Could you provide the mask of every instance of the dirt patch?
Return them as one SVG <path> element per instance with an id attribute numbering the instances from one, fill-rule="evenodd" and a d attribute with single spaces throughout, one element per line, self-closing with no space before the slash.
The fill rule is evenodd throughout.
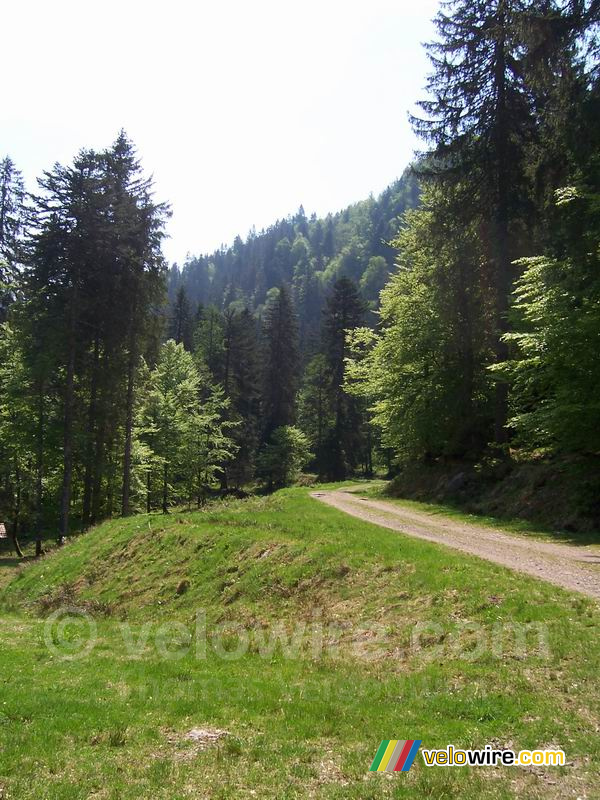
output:
<path id="1" fill-rule="evenodd" d="M 37 599 L 36 604 L 40 613 L 44 615 L 62 607 L 69 606 L 75 606 L 79 609 L 89 613 L 107 617 L 113 615 L 114 610 L 111 604 L 89 598 L 82 598 L 79 593 L 87 586 L 87 582 L 85 578 L 81 578 L 74 582 L 70 583 L 66 582 Z"/>
<path id="2" fill-rule="evenodd" d="M 228 731 L 212 727 L 201 727 L 194 728 L 184 733 L 169 730 L 165 731 L 165 738 L 167 743 L 173 750 L 171 754 L 174 760 L 185 761 L 193 759 L 201 752 L 217 747 L 229 735 Z M 161 758 L 166 755 L 162 747 L 160 751 L 154 754 L 156 758 Z"/>
<path id="3" fill-rule="evenodd" d="M 217 744 L 223 738 L 228 735 L 228 731 L 212 728 L 194 728 L 185 734 L 184 738 L 195 743 L 198 749 L 207 749 Z"/>

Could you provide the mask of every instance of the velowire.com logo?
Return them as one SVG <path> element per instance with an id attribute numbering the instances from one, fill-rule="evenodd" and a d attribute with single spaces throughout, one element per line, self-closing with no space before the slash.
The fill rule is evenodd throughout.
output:
<path id="1" fill-rule="evenodd" d="M 422 740 L 383 740 L 380 745 L 369 771 L 380 772 L 393 772 L 400 771 L 407 772 L 413 764 L 416 755 L 419 749 Z"/>
<path id="2" fill-rule="evenodd" d="M 428 767 L 436 766 L 449 767 L 480 766 L 494 767 L 505 766 L 563 766 L 567 763 L 564 751 L 559 749 L 516 750 L 496 748 L 489 744 L 480 749 L 461 749 L 451 744 L 443 749 L 431 749 L 423 748 L 422 753 L 424 764 Z M 421 746 L 422 740 L 383 740 L 368 771 L 391 773 L 409 771 Z"/>

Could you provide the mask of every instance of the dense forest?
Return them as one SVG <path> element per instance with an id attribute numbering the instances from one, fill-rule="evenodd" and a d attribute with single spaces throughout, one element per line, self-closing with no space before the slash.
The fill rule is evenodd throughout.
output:
<path id="1" fill-rule="evenodd" d="M 436 17 L 437 38 L 428 48 L 432 68 L 420 115 L 411 120 L 426 148 L 404 175 L 381 194 L 322 219 L 299 212 L 228 247 L 168 269 L 160 250 L 170 207 L 154 199 L 152 182 L 143 174 L 132 143 L 123 132 L 106 151 L 82 150 L 70 165 L 56 165 L 40 178 L 37 192 L 30 195 L 9 156 L 0 163 L 0 508 L 17 548 L 20 533 L 37 537 L 39 554 L 45 536 L 63 538 L 108 516 L 202 502 L 212 492 L 287 485 L 303 470 L 328 479 L 401 471 L 406 464 L 455 460 L 475 465 L 561 458 L 583 465 L 587 482 L 600 482 L 600 87 L 597 0 L 449 0 Z M 590 502 L 590 514 L 600 516 L 597 495 Z"/>
<path id="2" fill-rule="evenodd" d="M 252 231 L 244 242 L 237 236 L 232 246 L 215 251 L 212 255 L 189 258 L 181 269 L 176 264 L 169 270 L 168 285 L 170 302 L 174 304 L 181 289 L 191 309 L 197 309 L 199 305 L 226 308 L 235 303 L 239 306 L 248 307 L 260 318 L 271 289 L 284 285 L 290 287 L 298 320 L 301 349 L 305 353 L 318 347 L 321 314 L 329 289 L 339 278 L 348 278 L 356 283 L 363 298 L 373 307 L 378 306 L 379 294 L 394 267 L 395 251 L 392 243 L 399 231 L 401 219 L 408 209 L 416 207 L 419 199 L 419 182 L 413 170 L 407 169 L 402 177 L 389 186 L 380 196 L 357 203 L 336 214 L 319 220 L 314 214 L 308 219 L 302 206 L 295 215 L 280 221 L 260 233 Z"/>

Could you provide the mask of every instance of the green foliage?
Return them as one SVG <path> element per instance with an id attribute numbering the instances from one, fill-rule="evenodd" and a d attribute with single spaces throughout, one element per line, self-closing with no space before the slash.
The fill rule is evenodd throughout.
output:
<path id="1" fill-rule="evenodd" d="M 574 186 L 558 191 L 557 198 L 567 217 L 566 224 L 570 229 L 576 223 L 576 236 L 567 247 L 566 257 L 539 256 L 521 261 L 523 273 L 516 283 L 513 307 L 514 331 L 505 337 L 515 348 L 514 358 L 497 367 L 512 383 L 512 416 L 510 422 L 516 433 L 518 442 L 529 450 L 541 448 L 556 452 L 596 454 L 600 451 L 600 308 L 600 194 L 585 187 Z M 586 233 L 581 237 L 582 224 Z"/>
<path id="2" fill-rule="evenodd" d="M 194 333 L 194 352 L 199 354 L 202 361 L 204 361 L 217 380 L 222 380 L 224 345 L 224 323 L 220 310 L 214 306 L 209 306 L 202 309 L 199 320 Z"/>
<path id="3" fill-rule="evenodd" d="M 263 334 L 263 391 L 264 441 L 268 440 L 274 429 L 294 424 L 296 412 L 296 393 L 298 381 L 298 370 L 299 362 L 297 317 L 288 290 L 283 285 L 273 296 L 266 309 Z"/>
<path id="4" fill-rule="evenodd" d="M 160 475 L 161 501 L 163 511 L 167 511 L 172 502 L 184 499 L 201 501 L 204 489 L 214 481 L 221 464 L 232 457 L 233 443 L 226 433 L 230 425 L 223 421 L 222 414 L 227 405 L 221 389 L 203 386 L 205 396 L 201 398 L 200 375 L 192 356 L 182 345 L 169 340 L 161 347 L 159 361 L 148 377 L 145 401 L 140 413 L 139 436 L 147 447 L 148 492 L 147 507 L 152 508 L 152 472 Z"/>
<path id="5" fill-rule="evenodd" d="M 184 286 L 180 286 L 178 290 L 169 327 L 169 336 L 177 343 L 183 343 L 186 350 L 191 351 L 193 346 L 193 337 L 194 323 L 191 310 L 186 291 Z"/>
<path id="6" fill-rule="evenodd" d="M 328 298 L 323 320 L 322 342 L 330 376 L 329 401 L 333 418 L 333 426 L 327 433 L 318 458 L 319 473 L 330 480 L 341 480 L 354 471 L 364 455 L 365 472 L 369 471 L 370 453 L 364 453 L 365 447 L 363 424 L 363 410 L 356 396 L 348 394 L 344 388 L 345 360 L 348 354 L 348 335 L 362 323 L 366 309 L 354 282 L 346 277 L 336 281 Z"/>
<path id="7" fill-rule="evenodd" d="M 282 426 L 273 431 L 268 441 L 260 451 L 257 462 L 257 476 L 272 488 L 277 488 L 290 485 L 298 476 L 303 468 L 309 461 L 312 456 L 306 435 L 298 428 L 291 426 Z"/>
<path id="8" fill-rule="evenodd" d="M 18 265 L 22 262 L 21 253 L 26 221 L 26 206 L 24 185 L 21 174 L 16 168 L 12 160 L 7 156 L 0 161 L 0 317 L 4 318 L 8 308 L 13 299 L 18 277 Z"/>
<path id="9" fill-rule="evenodd" d="M 331 374 L 327 358 L 323 353 L 319 353 L 308 363 L 304 372 L 303 381 L 299 394 L 298 424 L 307 436 L 310 447 L 319 462 L 327 435 L 334 423 L 334 416 L 331 404 Z"/>
<path id="10" fill-rule="evenodd" d="M 361 276 L 359 284 L 364 297 L 378 297 L 388 280 L 390 271 L 386 259 L 382 256 L 374 256 L 370 258 L 366 269 Z"/>
<path id="11" fill-rule="evenodd" d="M 2 455 L 1 473 L 3 477 L 1 495 L 3 508 L 8 514 L 7 522 L 14 536 L 18 536 L 23 518 L 31 514 L 34 499 L 28 496 L 34 481 L 33 471 L 35 452 L 35 417 L 32 406 L 31 388 L 22 348 L 15 332 L 5 323 L 0 330 L 0 451 Z"/>
<path id="12" fill-rule="evenodd" d="M 461 222 L 462 194 L 429 190 L 424 194 L 422 210 L 410 212 L 406 217 L 404 230 L 397 242 L 399 250 L 398 268 L 381 294 L 381 326 L 378 333 L 361 328 L 351 336 L 352 357 L 347 364 L 346 390 L 370 401 L 374 423 L 381 429 L 383 447 L 391 447 L 400 461 L 442 455 L 465 455 L 483 444 L 489 434 L 489 382 L 485 369 L 490 357 L 490 334 L 485 329 L 486 285 L 478 268 L 481 260 L 476 226 Z"/>

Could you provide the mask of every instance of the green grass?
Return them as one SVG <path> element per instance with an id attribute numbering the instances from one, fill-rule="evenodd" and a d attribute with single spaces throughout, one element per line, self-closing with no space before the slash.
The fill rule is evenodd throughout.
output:
<path id="1" fill-rule="evenodd" d="M 303 488 L 213 507 L 200 512 L 142 516 L 105 523 L 55 553 L 14 573 L 0 595 L 5 610 L 0 631 L 0 796 L 14 800 L 238 798 L 526 798 L 593 797 L 600 780 L 598 604 L 473 558 L 361 522 L 311 499 Z M 383 738 L 422 738 L 426 747 L 503 745 L 518 748 L 556 744 L 565 750 L 570 766 L 528 772 L 520 768 L 474 769 L 425 768 L 419 755 L 410 773 L 385 776 L 366 772 Z M 64 660 L 82 632 L 72 624 L 59 631 L 49 616 L 65 605 L 83 608 L 96 621 L 97 643 L 91 654 L 76 660 Z M 490 649 L 496 628 L 517 623 L 546 626 L 548 652 L 539 649 L 532 635 L 524 652 L 507 635 L 500 653 Z M 266 654 L 263 639 L 278 624 L 287 635 L 305 629 L 293 658 L 278 647 Z M 229 734 L 203 750 L 185 736 L 193 728 L 220 728 Z M 485 651 L 471 658 L 474 641 L 464 624 L 478 625 Z M 247 632 L 248 648 L 239 658 L 226 657 L 240 642 L 235 630 Z M 421 648 L 410 647 L 418 623 L 422 625 Z M 188 651 L 183 627 L 193 635 Z"/>

